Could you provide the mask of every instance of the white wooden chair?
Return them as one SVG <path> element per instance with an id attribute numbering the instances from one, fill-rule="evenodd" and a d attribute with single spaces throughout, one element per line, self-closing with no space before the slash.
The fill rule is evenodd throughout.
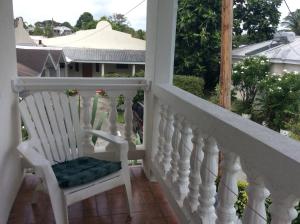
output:
<path id="1" fill-rule="evenodd" d="M 78 110 L 78 97 L 70 97 L 63 93 L 49 92 L 38 92 L 28 96 L 20 102 L 19 106 L 22 118 L 29 133 L 30 139 L 21 143 L 18 147 L 18 151 L 34 166 L 37 173 L 42 179 L 49 194 L 55 218 L 56 224 L 64 224 L 68 223 L 68 206 L 72 204 L 123 184 L 125 184 L 130 214 L 132 210 L 132 197 L 131 186 L 127 155 L 128 151 L 128 142 L 121 138 L 101 131 L 91 130 L 83 130 L 80 126 Z M 101 157 L 101 153 L 95 153 L 86 155 L 82 146 L 82 138 L 85 132 L 95 135 L 115 145 L 116 147 L 115 155 L 121 163 L 121 169 L 94 181 L 78 186 L 66 188 L 61 188 L 52 167 L 55 164 L 66 161 L 70 161 L 85 156 L 97 158 Z"/>

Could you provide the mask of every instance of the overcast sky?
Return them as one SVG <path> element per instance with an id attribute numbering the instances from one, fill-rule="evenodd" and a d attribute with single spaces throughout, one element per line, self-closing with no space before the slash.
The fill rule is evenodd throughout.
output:
<path id="1" fill-rule="evenodd" d="M 119 13 L 124 14 L 142 1 L 143 0 L 73 0 L 13 0 L 14 6 L 14 16 L 17 17 L 22 16 L 27 23 L 34 24 L 35 22 L 53 18 L 55 21 L 62 22 L 67 21 L 74 25 L 81 14 L 86 11 L 92 13 L 96 20 L 105 15 L 108 16 L 114 13 Z M 146 1 L 127 15 L 127 17 L 131 25 L 136 29 L 146 29 Z M 292 11 L 296 10 L 298 7 L 300 10 L 300 0 L 286 0 Z M 288 10 L 284 2 L 280 8 L 282 14 L 281 19 L 288 15 Z"/>
<path id="2" fill-rule="evenodd" d="M 124 14 L 134 7 L 143 1 L 141 0 L 76 0 L 13 0 L 14 8 L 14 17 L 22 16 L 24 20 L 30 24 L 33 24 L 38 21 L 48 20 L 53 18 L 55 21 L 62 22 L 67 21 L 74 25 L 79 17 L 83 12 L 89 12 L 93 15 L 95 20 L 97 20 L 104 15 L 109 16 L 115 13 L 119 13 Z M 136 29 L 144 29 L 145 31 L 146 25 L 146 1 L 127 15 L 127 17 L 131 25 Z"/>

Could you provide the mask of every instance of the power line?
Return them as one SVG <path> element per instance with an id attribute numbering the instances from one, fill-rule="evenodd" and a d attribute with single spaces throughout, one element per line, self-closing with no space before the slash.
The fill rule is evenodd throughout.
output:
<path id="1" fill-rule="evenodd" d="M 73 41 L 69 41 L 65 43 L 74 43 L 82 40 L 92 36 L 99 32 L 103 31 L 106 28 L 110 26 L 110 24 L 107 24 L 107 25 L 101 28 L 102 29 L 97 29 L 92 33 L 81 38 Z M 126 16 L 127 15 L 137 8 L 145 2 L 147 0 L 143 0 L 129 10 L 122 15 Z"/>
<path id="2" fill-rule="evenodd" d="M 286 0 L 284 0 L 285 4 L 287 7 L 291 15 L 292 15 L 292 11 L 290 9 L 289 5 L 288 5 Z"/>

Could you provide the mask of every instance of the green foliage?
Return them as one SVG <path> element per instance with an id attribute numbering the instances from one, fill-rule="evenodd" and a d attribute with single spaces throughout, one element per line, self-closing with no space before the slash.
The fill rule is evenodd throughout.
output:
<path id="1" fill-rule="evenodd" d="M 234 0 L 234 32 L 235 36 L 240 36 L 244 33 L 248 34 L 247 35 L 247 44 L 251 43 L 255 43 L 271 39 L 273 38 L 273 34 L 275 33 L 280 20 L 280 13 L 278 9 L 283 1 L 281 0 Z"/>
<path id="2" fill-rule="evenodd" d="M 204 81 L 203 79 L 195 76 L 191 76 L 175 75 L 173 79 L 173 84 L 179 88 L 180 88 L 188 92 L 200 97 L 203 97 Z"/>
<path id="3" fill-rule="evenodd" d="M 66 22 L 68 21 L 64 22 L 60 25 L 63 26 L 67 27 L 73 30 L 74 29 L 72 25 L 68 22 Z"/>
<path id="4" fill-rule="evenodd" d="M 219 63 L 220 59 L 220 49 L 221 37 L 220 33 L 221 27 L 221 1 L 219 0 L 214 1 L 206 0 L 179 0 L 178 5 L 178 11 L 176 33 L 176 43 L 174 68 L 175 74 L 192 75 L 204 78 L 206 89 L 212 90 L 217 83 L 220 72 L 220 67 Z"/>
<path id="5" fill-rule="evenodd" d="M 238 111 L 241 113 L 245 113 L 250 114 L 251 112 L 253 103 L 257 95 L 259 83 L 269 74 L 270 64 L 269 60 L 263 56 L 257 57 L 247 57 L 242 61 L 234 64 L 233 69 L 232 81 L 234 86 L 235 93 L 240 94 L 243 101 L 238 106 Z"/>
<path id="6" fill-rule="evenodd" d="M 107 112 L 102 112 L 104 111 L 98 112 L 98 104 L 100 96 L 98 94 L 93 97 L 92 111 L 91 118 L 91 126 L 96 130 L 101 130 L 102 125 L 105 119 L 107 119 L 107 115 L 108 116 Z M 93 134 L 92 139 L 93 144 L 95 144 L 97 140 L 97 136 Z M 98 113 L 98 119 L 96 119 L 97 117 L 97 111 Z"/>
<path id="7" fill-rule="evenodd" d="M 246 190 L 248 186 L 248 183 L 245 181 L 238 181 L 238 196 L 237 200 L 235 204 L 235 206 L 237 213 L 238 217 L 241 218 L 244 210 L 247 204 L 248 200 L 248 198 Z"/>
<path id="8" fill-rule="evenodd" d="M 44 32 L 44 36 L 48 37 L 49 38 L 50 38 L 54 36 L 53 27 L 51 25 L 47 25 L 45 28 Z"/>
<path id="9" fill-rule="evenodd" d="M 75 28 L 77 28 L 79 30 L 83 30 L 95 28 L 97 26 L 93 27 L 93 25 L 97 23 L 95 22 L 92 14 L 88 12 L 84 12 L 79 18 L 76 23 Z"/>
<path id="10" fill-rule="evenodd" d="M 282 25 L 286 26 L 288 28 L 292 31 L 295 32 L 296 35 L 300 35 L 300 9 L 298 9 L 293 12 L 289 13 L 289 14 L 286 18 L 285 16 L 283 23 L 282 21 Z"/>
<path id="11" fill-rule="evenodd" d="M 44 30 L 41 28 L 37 26 L 35 26 L 34 31 L 33 30 L 32 35 L 35 35 L 40 36 L 44 35 Z"/>
<path id="12" fill-rule="evenodd" d="M 268 127 L 277 131 L 281 129 L 286 129 L 292 124 L 296 124 L 300 122 L 300 75 L 295 72 L 286 73 L 279 75 L 268 75 L 265 79 L 261 81 L 259 88 L 260 88 L 260 94 L 258 98 L 255 106 L 258 119 L 261 120 L 266 121 Z"/>

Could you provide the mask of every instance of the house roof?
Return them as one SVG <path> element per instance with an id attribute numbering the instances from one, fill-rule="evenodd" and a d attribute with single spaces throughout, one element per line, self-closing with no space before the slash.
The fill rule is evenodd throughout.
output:
<path id="1" fill-rule="evenodd" d="M 24 46 L 18 46 L 16 47 L 17 59 L 17 63 L 18 75 L 21 76 L 38 76 L 42 74 L 46 65 L 54 68 L 59 65 L 60 62 L 64 62 L 65 58 L 62 49 L 42 47 Z"/>
<path id="2" fill-rule="evenodd" d="M 16 44 L 20 45 L 29 46 L 33 46 L 37 45 L 35 43 L 30 37 L 28 33 L 24 28 L 23 19 L 20 17 L 15 20 L 15 38 Z"/>
<path id="3" fill-rule="evenodd" d="M 52 38 L 44 39 L 43 44 L 50 46 L 80 48 L 108 49 L 119 50 L 145 50 L 146 45 L 146 41 L 140 39 L 134 38 L 129 34 L 117 31 L 112 29 L 112 27 L 110 23 L 106 21 L 100 21 L 97 25 L 96 29 L 84 30 L 78 31 L 75 33 L 70 35 Z"/>
<path id="4" fill-rule="evenodd" d="M 107 49 L 103 49 L 81 48 L 63 48 L 64 53 L 66 57 L 72 61 L 77 62 L 95 62 L 102 63 L 100 62 L 111 63 L 127 63 L 144 64 L 145 62 L 145 51 L 143 50 L 123 50 Z"/>
<path id="5" fill-rule="evenodd" d="M 232 55 L 233 59 L 241 59 L 247 56 L 252 56 L 257 55 L 265 56 L 270 59 L 271 62 L 275 63 L 300 64 L 300 36 L 296 37 L 294 41 L 289 43 L 279 43 L 273 40 L 263 42 L 255 44 L 244 46 L 233 50 Z"/>

